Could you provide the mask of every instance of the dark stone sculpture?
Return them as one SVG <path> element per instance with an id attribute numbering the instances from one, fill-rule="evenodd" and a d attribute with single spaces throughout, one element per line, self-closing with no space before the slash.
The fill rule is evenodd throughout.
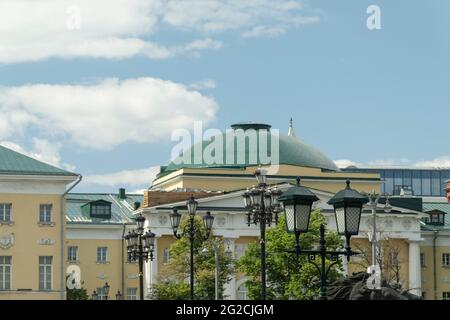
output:
<path id="1" fill-rule="evenodd" d="M 371 275 L 363 272 L 356 273 L 349 277 L 342 278 L 330 284 L 327 291 L 328 295 L 328 300 L 422 300 L 422 297 L 417 296 L 405 290 L 397 289 L 384 282 L 381 286 L 381 290 L 372 290 L 367 287 L 366 282 Z"/>

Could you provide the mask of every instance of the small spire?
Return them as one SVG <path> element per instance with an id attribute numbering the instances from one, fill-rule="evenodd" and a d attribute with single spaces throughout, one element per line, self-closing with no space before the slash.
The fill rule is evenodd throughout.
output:
<path id="1" fill-rule="evenodd" d="M 296 137 L 293 127 L 293 120 L 291 116 L 289 124 L 288 136 L 292 137 Z"/>

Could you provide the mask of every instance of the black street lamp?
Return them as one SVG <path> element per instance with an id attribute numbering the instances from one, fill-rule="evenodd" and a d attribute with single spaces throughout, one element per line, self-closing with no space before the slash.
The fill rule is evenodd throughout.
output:
<path id="1" fill-rule="evenodd" d="M 195 298 L 194 293 L 194 242 L 197 231 L 195 227 L 195 217 L 198 205 L 198 203 L 192 195 L 191 197 L 186 203 L 187 209 L 189 216 L 189 225 L 185 227 L 181 234 L 178 234 L 178 230 L 180 225 L 181 219 L 181 215 L 177 209 L 173 209 L 173 211 L 170 215 L 170 219 L 174 235 L 177 239 L 181 239 L 182 235 L 187 235 L 190 241 L 190 297 L 192 301 Z M 203 218 L 203 223 L 206 230 L 206 235 L 203 237 L 206 241 L 210 236 L 214 220 L 214 218 L 208 210 Z"/>
<path id="2" fill-rule="evenodd" d="M 327 203 L 334 206 L 338 234 L 346 237 L 346 246 L 344 251 L 328 251 L 326 245 L 324 223 L 320 227 L 320 246 L 318 250 L 303 250 L 300 246 L 300 234 L 308 232 L 311 209 L 314 202 L 320 199 L 308 189 L 300 185 L 300 178 L 297 178 L 297 185 L 289 189 L 280 197 L 279 201 L 283 204 L 285 211 L 287 232 L 295 234 L 296 242 L 295 248 L 292 252 L 298 256 L 303 254 L 308 256 L 308 261 L 316 267 L 319 273 L 321 281 L 320 288 L 320 299 L 326 300 L 327 277 L 332 267 L 339 262 L 338 256 L 342 255 L 346 256 L 349 262 L 351 256 L 358 253 L 351 251 L 350 240 L 351 236 L 358 234 L 361 215 L 363 205 L 368 202 L 368 198 L 357 191 L 350 188 L 350 180 L 346 181 L 347 187 L 339 192 Z M 321 258 L 321 262 L 320 266 L 315 262 L 317 254 Z M 325 263 L 328 256 L 332 262 L 327 268 Z"/>
<path id="3" fill-rule="evenodd" d="M 140 300 L 144 300 L 143 272 L 143 262 L 153 261 L 154 257 L 153 253 L 155 249 L 155 234 L 149 230 L 144 234 L 144 229 L 145 217 L 140 213 L 135 219 L 137 224 L 137 228 L 129 232 L 124 238 L 126 241 L 127 245 L 128 261 L 133 262 L 138 261 L 139 267 L 139 276 L 140 296 Z"/>
<path id="4" fill-rule="evenodd" d="M 278 214 L 281 210 L 278 199 L 282 192 L 276 188 L 269 188 L 265 171 L 261 169 L 256 169 L 255 175 L 258 182 L 257 186 L 247 190 L 243 195 L 245 208 L 248 210 L 247 215 L 247 223 L 249 227 L 252 223 L 256 225 L 259 223 L 260 229 L 260 242 L 261 252 L 260 256 L 261 262 L 261 300 L 266 300 L 266 234 L 266 225 L 271 226 L 272 223 L 278 224 Z"/>
<path id="5" fill-rule="evenodd" d="M 119 289 L 115 296 L 116 298 L 116 300 L 122 300 L 123 298 L 123 296 L 121 292 L 120 291 Z"/>
<path id="6" fill-rule="evenodd" d="M 92 300 L 98 300 L 98 292 L 97 294 L 96 290 L 94 290 L 91 296 L 92 298 Z"/>
<path id="7" fill-rule="evenodd" d="M 106 282 L 103 288 L 103 291 L 105 295 L 105 300 L 109 300 L 108 299 L 110 288 L 110 284 L 109 286 L 108 282 Z"/>

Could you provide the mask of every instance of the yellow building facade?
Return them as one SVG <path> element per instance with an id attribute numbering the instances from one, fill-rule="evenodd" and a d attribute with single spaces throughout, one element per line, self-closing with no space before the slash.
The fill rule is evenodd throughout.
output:
<path id="1" fill-rule="evenodd" d="M 67 186 L 80 178 L 75 174 L 56 168 L 0 146 L 0 299 L 29 299 L 50 300 L 65 299 L 65 264 L 63 260 L 64 253 L 65 225 L 65 197 L 68 190 Z"/>

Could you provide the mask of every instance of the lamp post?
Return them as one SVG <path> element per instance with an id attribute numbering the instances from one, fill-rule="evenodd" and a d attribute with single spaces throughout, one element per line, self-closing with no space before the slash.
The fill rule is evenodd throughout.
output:
<path id="1" fill-rule="evenodd" d="M 94 300 L 98 300 L 98 292 L 97 294 L 96 290 L 94 290 L 91 296 L 91 299 Z"/>
<path id="2" fill-rule="evenodd" d="M 377 244 L 378 240 L 377 233 L 377 223 L 376 219 L 377 213 L 377 209 L 378 205 L 381 195 L 376 195 L 374 191 L 372 194 L 368 195 L 369 202 L 368 205 L 371 209 L 372 217 L 372 234 L 370 237 L 371 246 L 372 252 L 372 265 L 373 267 L 378 265 L 377 260 Z M 386 201 L 385 205 L 383 209 L 387 213 L 391 212 L 392 208 L 390 205 L 388 196 L 387 198 L 386 196 Z"/>
<path id="3" fill-rule="evenodd" d="M 247 222 L 249 227 L 252 223 L 256 225 L 259 223 L 260 229 L 260 243 L 261 251 L 260 255 L 261 265 L 261 300 L 266 300 L 266 242 L 266 226 L 271 226 L 272 223 L 278 224 L 278 214 L 281 210 L 278 199 L 282 192 L 276 188 L 269 188 L 267 181 L 266 171 L 260 168 L 255 171 L 255 175 L 258 182 L 258 185 L 247 191 L 243 194 L 245 208 L 248 210 L 247 215 Z"/>
<path id="4" fill-rule="evenodd" d="M 219 253 L 221 242 L 217 241 L 214 241 L 213 244 L 214 255 L 215 267 L 215 300 L 219 300 Z M 207 248 L 205 247 L 202 251 L 202 253 L 206 254 L 209 252 Z"/>
<path id="5" fill-rule="evenodd" d="M 346 246 L 344 251 L 331 251 L 327 249 L 325 235 L 325 225 L 321 223 L 320 230 L 320 246 L 318 250 L 303 250 L 300 246 L 300 234 L 308 232 L 309 226 L 310 215 L 313 202 L 319 200 L 317 196 L 308 189 L 300 185 L 300 178 L 297 178 L 297 185 L 286 191 L 278 200 L 283 204 L 285 210 L 287 231 L 294 234 L 296 243 L 295 248 L 292 252 L 298 256 L 303 254 L 308 256 L 308 261 L 316 267 L 320 276 L 320 300 L 326 300 L 327 277 L 332 267 L 338 263 L 340 254 L 346 256 L 348 261 L 352 255 L 357 254 L 351 250 L 350 243 L 350 238 L 359 233 L 359 226 L 363 203 L 364 204 L 368 202 L 367 198 L 357 191 L 350 188 L 350 180 L 347 180 L 347 187 L 336 194 L 333 198 L 328 201 L 328 204 L 333 205 L 335 214 L 338 234 L 346 237 Z M 332 264 L 326 267 L 326 257 L 330 257 Z M 320 265 L 315 262 L 317 255 L 321 260 Z"/>
<path id="6" fill-rule="evenodd" d="M 119 289 L 115 296 L 116 298 L 116 300 L 122 300 L 123 298 L 123 296 L 121 292 L 120 291 Z"/>
<path id="7" fill-rule="evenodd" d="M 105 295 L 105 300 L 108 300 L 109 296 L 110 286 L 108 283 L 107 281 L 103 287 L 103 291 Z"/>
<path id="8" fill-rule="evenodd" d="M 143 265 L 144 261 L 153 261 L 154 257 L 153 253 L 155 249 L 155 234 L 149 230 L 144 234 L 144 229 L 145 217 L 140 213 L 135 219 L 137 224 L 137 228 L 131 231 L 124 237 L 127 243 L 127 247 L 128 261 L 133 262 L 138 262 L 139 266 L 139 276 L 140 296 L 140 300 L 144 300 L 143 272 Z"/>
<path id="9" fill-rule="evenodd" d="M 178 234 L 178 229 L 180 225 L 181 215 L 177 209 L 173 209 L 173 211 L 170 215 L 170 219 L 173 231 L 174 236 L 179 240 L 184 235 L 188 236 L 190 243 L 190 299 L 193 300 L 195 299 L 194 290 L 194 242 L 196 235 L 199 231 L 195 227 L 195 217 L 198 205 L 198 203 L 192 195 L 186 204 L 189 217 L 189 223 L 187 227 L 185 227 L 181 234 Z M 208 239 L 211 233 L 214 218 L 209 211 L 203 217 L 203 223 L 206 230 L 206 236 L 200 235 L 204 240 Z"/>

